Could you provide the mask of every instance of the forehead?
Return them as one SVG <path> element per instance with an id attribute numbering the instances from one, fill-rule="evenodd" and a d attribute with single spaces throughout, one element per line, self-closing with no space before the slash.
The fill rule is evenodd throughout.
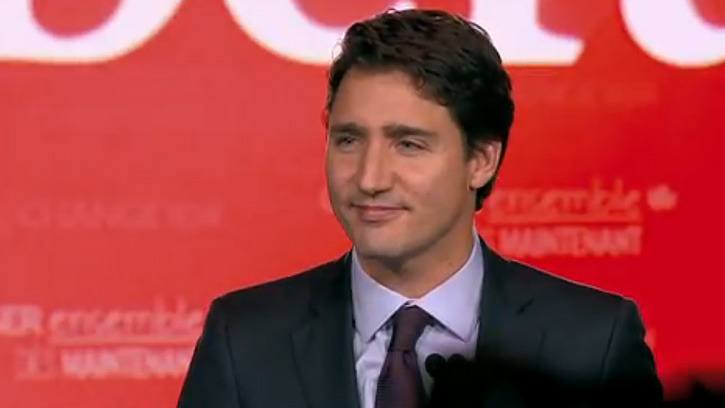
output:
<path id="1" fill-rule="evenodd" d="M 357 68 L 351 68 L 345 75 L 339 86 L 333 103 L 331 107 L 329 119 L 331 124 L 337 122 L 353 122 L 368 126 L 383 126 L 389 122 L 408 123 L 412 125 L 434 127 L 447 127 L 456 126 L 447 107 L 426 96 L 416 85 L 410 75 L 400 70 L 368 70 Z"/>

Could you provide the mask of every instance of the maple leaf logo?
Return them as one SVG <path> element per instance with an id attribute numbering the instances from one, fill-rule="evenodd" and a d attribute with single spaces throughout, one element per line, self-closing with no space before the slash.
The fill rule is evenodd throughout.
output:
<path id="1" fill-rule="evenodd" d="M 678 198 L 678 194 L 668 186 L 665 184 L 661 184 L 649 189 L 647 193 L 647 202 L 650 208 L 655 211 L 671 211 L 677 206 Z"/>

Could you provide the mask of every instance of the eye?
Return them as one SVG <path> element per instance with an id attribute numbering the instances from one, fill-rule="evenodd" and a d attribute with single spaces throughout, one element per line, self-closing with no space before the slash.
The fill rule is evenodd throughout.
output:
<path id="1" fill-rule="evenodd" d="M 343 135 L 336 135 L 333 137 L 333 141 L 334 141 L 336 146 L 343 146 L 351 144 L 355 139 L 355 138 L 349 135 Z"/>
<path id="2" fill-rule="evenodd" d="M 352 142 L 352 138 L 348 136 L 340 136 L 336 138 L 336 144 L 339 145 L 343 145 L 348 144 Z"/>
<path id="3" fill-rule="evenodd" d="M 402 140 L 398 143 L 401 148 L 401 149 L 407 152 L 414 152 L 419 151 L 424 149 L 424 146 L 416 142 L 408 140 Z"/>
<path id="4" fill-rule="evenodd" d="M 337 147 L 344 149 L 349 149 L 356 144 L 358 138 L 354 136 L 347 134 L 340 134 L 333 137 L 333 144 Z"/>

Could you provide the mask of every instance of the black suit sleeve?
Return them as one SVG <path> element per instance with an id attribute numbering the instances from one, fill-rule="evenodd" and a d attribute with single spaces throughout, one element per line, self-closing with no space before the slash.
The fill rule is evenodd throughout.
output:
<path id="1" fill-rule="evenodd" d="M 203 332 L 196 345 L 186 378 L 178 402 L 178 408 L 240 408 L 239 395 L 236 385 L 230 352 L 226 320 L 222 309 L 217 300 L 213 302 L 208 312 Z"/>
<path id="2" fill-rule="evenodd" d="M 662 401 L 662 386 L 657 376 L 653 355 L 650 349 L 644 341 L 645 330 L 640 315 L 636 306 L 632 301 L 624 299 L 620 304 L 616 320 L 613 326 L 607 351 L 605 356 L 603 370 L 603 393 L 601 401 L 608 405 L 625 403 L 629 406 L 659 406 Z"/>

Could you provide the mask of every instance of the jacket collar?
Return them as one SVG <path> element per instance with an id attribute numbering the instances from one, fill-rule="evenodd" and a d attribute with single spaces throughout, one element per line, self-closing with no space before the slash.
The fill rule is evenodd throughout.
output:
<path id="1" fill-rule="evenodd" d="M 354 329 L 350 272 L 351 264 L 351 252 L 324 267 L 322 282 L 312 289 L 309 320 L 292 334 L 292 342 L 299 376 L 311 407 L 320 408 L 359 407 L 353 348 L 353 333 Z M 479 308 L 479 328 L 476 358 L 491 358 L 529 365 L 536 365 L 543 335 L 531 313 L 526 313 L 534 302 L 538 288 L 519 267 L 514 266 L 488 247 L 483 239 L 479 237 L 483 254 L 485 271 Z"/>
<path id="2" fill-rule="evenodd" d="M 353 341 L 353 320 L 350 278 L 350 258 L 349 253 L 326 267 L 329 271 L 323 271 L 324 279 L 320 284 L 315 285 L 311 294 L 310 319 L 292 334 L 292 341 L 299 377 L 303 385 L 305 394 L 310 406 L 317 408 L 359 407 L 359 402 L 354 364 Z"/>
<path id="3" fill-rule="evenodd" d="M 532 310 L 536 300 L 536 295 L 541 288 L 535 283 L 539 281 L 531 278 L 531 271 L 502 257 L 488 247 L 481 238 L 486 272 L 483 283 L 479 315 L 480 321 L 476 355 L 478 359 L 495 359 L 500 362 L 519 364 L 535 369 L 543 338 L 543 333 Z"/>

